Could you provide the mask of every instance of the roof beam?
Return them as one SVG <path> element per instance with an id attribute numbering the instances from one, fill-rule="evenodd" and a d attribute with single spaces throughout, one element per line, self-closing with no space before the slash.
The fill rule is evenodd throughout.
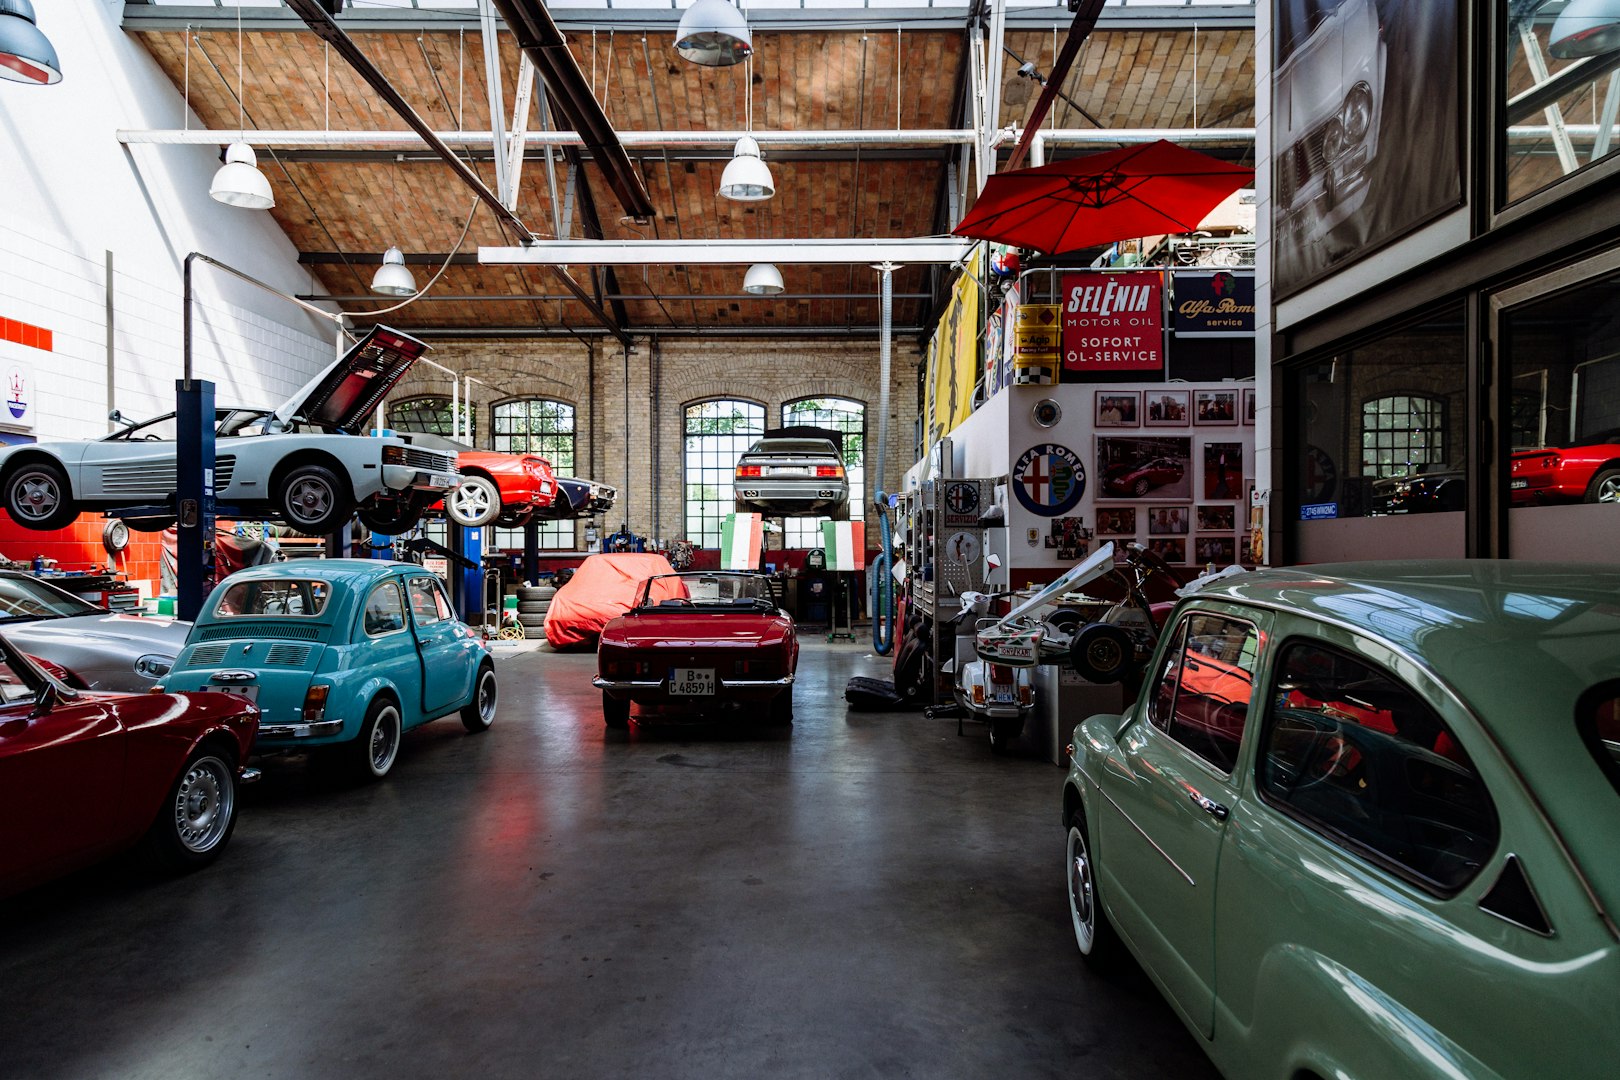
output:
<path id="1" fill-rule="evenodd" d="M 975 242 L 955 239 L 917 238 L 870 239 L 805 238 L 801 239 L 662 240 L 539 240 L 521 247 L 479 247 L 478 260 L 483 265 L 598 265 L 602 266 L 683 265 L 745 265 L 766 261 L 782 265 L 841 265 L 892 262 L 903 265 L 959 262 Z"/>
<path id="2" fill-rule="evenodd" d="M 782 338 L 875 339 L 881 330 L 876 326 L 807 327 L 803 326 L 668 326 L 659 328 L 643 328 L 636 331 L 637 336 L 652 338 L 677 337 L 778 339 Z M 443 327 L 415 326 L 400 323 L 392 316 L 389 324 L 416 337 L 445 339 L 586 337 L 606 334 L 607 330 L 593 327 L 575 328 L 508 326 Z M 897 325 L 891 329 L 895 336 L 917 336 L 924 328 L 915 325 Z"/>
<path id="3" fill-rule="evenodd" d="M 705 293 L 694 295 L 678 294 L 660 295 L 647 293 L 635 294 L 613 293 L 604 296 L 608 300 L 642 302 L 695 300 L 734 302 L 808 302 L 828 300 L 878 301 L 882 294 L 857 292 L 843 293 L 783 293 L 770 295 Z M 569 294 L 532 294 L 431 294 L 422 298 L 424 302 L 546 302 L 569 301 L 573 299 Z M 352 303 L 391 303 L 390 298 L 373 294 L 333 295 L 299 294 L 297 298 L 309 302 Z M 927 300 L 932 298 L 932 293 L 893 293 L 894 300 Z"/>

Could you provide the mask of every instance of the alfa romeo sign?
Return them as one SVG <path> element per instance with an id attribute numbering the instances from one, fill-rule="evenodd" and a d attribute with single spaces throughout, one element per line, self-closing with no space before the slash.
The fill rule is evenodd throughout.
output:
<path id="1" fill-rule="evenodd" d="M 1031 512 L 1043 516 L 1054 517 L 1066 514 L 1077 505 L 1085 491 L 1086 477 L 1084 466 L 1079 455 L 1063 445 L 1048 443 L 1029 448 L 1017 461 L 1012 471 L 1014 493 L 1021 505 Z"/>

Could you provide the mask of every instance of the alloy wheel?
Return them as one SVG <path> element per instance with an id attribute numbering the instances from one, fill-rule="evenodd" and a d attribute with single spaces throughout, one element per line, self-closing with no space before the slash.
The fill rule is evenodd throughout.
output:
<path id="1" fill-rule="evenodd" d="M 186 849 L 197 854 L 206 853 L 219 844 L 229 827 L 233 814 L 235 792 L 227 764 L 216 757 L 203 757 L 189 766 L 176 791 L 173 808 L 177 836 Z"/>

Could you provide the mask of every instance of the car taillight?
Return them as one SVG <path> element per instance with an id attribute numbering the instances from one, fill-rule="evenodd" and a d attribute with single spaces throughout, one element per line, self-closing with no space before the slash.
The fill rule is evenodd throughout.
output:
<path id="1" fill-rule="evenodd" d="M 1021 685 L 1018 690 L 1018 697 L 1020 705 L 1027 707 L 1033 704 L 1033 685 Z"/>
<path id="2" fill-rule="evenodd" d="M 304 702 L 302 712 L 302 718 L 305 723 L 317 723 L 323 719 L 330 686 L 317 684 L 309 687 Z"/>
<path id="3" fill-rule="evenodd" d="M 763 476 L 763 471 L 761 466 L 738 466 L 735 475 L 739 478 L 758 478 Z"/>
<path id="4" fill-rule="evenodd" d="M 986 691 L 985 686 L 981 683 L 976 683 L 971 687 L 972 699 L 976 705 L 983 705 L 986 701 Z"/>
<path id="5" fill-rule="evenodd" d="M 842 466 L 816 466 L 816 477 L 829 478 L 841 477 L 845 474 Z"/>
<path id="6" fill-rule="evenodd" d="M 1554 455 L 1549 455 L 1542 460 L 1542 467 L 1550 470 L 1558 467 L 1560 460 L 1558 456 Z"/>

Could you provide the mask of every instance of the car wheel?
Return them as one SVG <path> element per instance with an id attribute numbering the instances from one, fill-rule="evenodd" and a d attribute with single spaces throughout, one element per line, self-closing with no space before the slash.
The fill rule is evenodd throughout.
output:
<path id="1" fill-rule="evenodd" d="M 1055 611 L 1044 620 L 1047 626 L 1062 632 L 1072 634 L 1083 624 L 1079 611 L 1062 609 Z"/>
<path id="2" fill-rule="evenodd" d="M 1134 495 L 1138 497 L 1144 496 L 1150 488 L 1150 484 L 1147 478 L 1143 477 L 1136 480 L 1133 485 L 1132 490 Z"/>
<path id="3" fill-rule="evenodd" d="M 790 684 L 776 695 L 770 702 L 769 715 L 770 723 L 775 726 L 788 726 L 792 724 L 794 715 L 793 704 L 793 686 Z"/>
<path id="4" fill-rule="evenodd" d="M 29 461 L 18 466 L 7 477 L 4 487 L 4 507 L 13 521 L 27 529 L 45 531 L 62 528 L 72 522 L 78 512 L 71 498 L 67 476 L 59 466 L 43 461 Z"/>
<path id="5" fill-rule="evenodd" d="M 332 532 L 344 524 L 352 513 L 352 499 L 345 485 L 332 470 L 322 465 L 306 464 L 291 469 L 282 479 L 279 491 L 279 503 L 287 523 L 298 531 L 314 535 L 322 535 Z"/>
<path id="6" fill-rule="evenodd" d="M 459 486 L 446 494 L 444 499 L 445 511 L 450 519 L 461 526 L 471 528 L 483 527 L 496 521 L 501 512 L 501 498 L 499 489 L 491 479 L 480 474 L 463 475 Z"/>
<path id="7" fill-rule="evenodd" d="M 486 662 L 480 666 L 476 680 L 476 689 L 472 699 L 460 712 L 460 718 L 467 731 L 475 733 L 487 730 L 494 722 L 498 698 L 497 685 L 492 665 Z"/>
<path id="8" fill-rule="evenodd" d="M 361 523 L 375 534 L 392 537 L 407 533 L 419 523 L 425 508 L 415 500 L 396 500 L 389 503 L 361 509 L 358 514 Z"/>
<path id="9" fill-rule="evenodd" d="M 616 699 L 604 690 L 603 695 L 603 715 L 605 724 L 609 729 L 624 730 L 629 726 L 630 701 L 626 699 Z"/>
<path id="10" fill-rule="evenodd" d="M 1067 889 L 1072 925 L 1079 950 L 1089 964 L 1099 970 L 1106 970 L 1118 955 L 1118 940 L 1100 903 L 1096 875 L 1096 867 L 1083 811 L 1076 809 L 1069 822 L 1066 849 L 1066 869 Z"/>
<path id="11" fill-rule="evenodd" d="M 1607 468 L 1599 471 L 1590 482 L 1584 500 L 1589 503 L 1620 503 L 1620 468 Z"/>
<path id="12" fill-rule="evenodd" d="M 192 754 L 165 800 L 147 835 L 147 848 L 154 860 L 171 871 L 185 871 L 199 868 L 213 861 L 228 842 L 235 825 L 237 804 L 235 768 L 225 757 L 210 747 L 202 747 Z"/>
<path id="13" fill-rule="evenodd" d="M 130 531 L 142 533 L 160 533 L 175 525 L 177 520 L 173 517 L 156 517 L 154 518 L 141 518 L 121 519 Z"/>
<path id="14" fill-rule="evenodd" d="M 847 500 L 833 508 L 829 516 L 832 521 L 847 521 L 851 520 L 851 508 L 850 504 Z"/>
<path id="15" fill-rule="evenodd" d="M 1117 626 L 1106 623 L 1091 623 L 1082 628 L 1073 637 L 1070 650 L 1070 665 L 1087 680 L 1097 683 L 1113 683 L 1121 679 L 1134 659 L 1134 645 L 1128 633 Z"/>
<path id="16" fill-rule="evenodd" d="M 378 697 L 371 702 L 358 734 L 352 745 L 354 771 L 363 780 L 371 781 L 385 777 L 394 765 L 400 745 L 402 725 L 399 709 L 390 698 Z"/>

